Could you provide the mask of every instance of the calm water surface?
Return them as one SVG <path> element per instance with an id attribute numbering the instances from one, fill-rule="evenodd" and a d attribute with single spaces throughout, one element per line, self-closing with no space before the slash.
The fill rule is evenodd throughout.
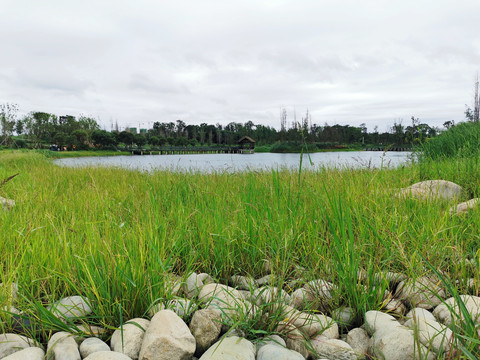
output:
<path id="1" fill-rule="evenodd" d="M 87 157 L 79 158 L 68 158 L 55 160 L 56 165 L 71 167 L 84 167 L 89 166 L 118 167 L 136 170 L 149 171 L 166 169 L 174 171 L 192 171 L 213 172 L 253 170 L 264 170 L 288 168 L 293 170 L 299 168 L 300 160 L 300 154 L 289 154 L 258 153 L 254 154 L 207 154 L 185 155 L 154 155 L 132 156 Z M 373 167 L 395 167 L 408 162 L 411 157 L 411 152 L 384 152 L 351 151 L 347 152 L 327 152 L 309 154 L 313 165 L 311 165 L 307 155 L 304 154 L 302 168 L 311 170 L 320 169 L 325 166 L 341 168 L 346 167 L 362 168 Z"/>

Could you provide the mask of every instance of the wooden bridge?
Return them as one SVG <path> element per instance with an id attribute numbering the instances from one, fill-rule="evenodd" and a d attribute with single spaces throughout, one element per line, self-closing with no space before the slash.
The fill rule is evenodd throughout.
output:
<path id="1" fill-rule="evenodd" d="M 122 149 L 122 151 L 131 152 L 132 155 L 175 155 L 198 154 L 253 154 L 254 150 L 250 148 L 244 148 L 237 146 L 215 147 L 178 147 L 173 146 L 169 147 L 164 147 L 148 149 L 130 149 L 128 148 Z"/>
<path id="2" fill-rule="evenodd" d="M 413 150 L 412 147 L 404 146 L 375 146 L 371 147 L 365 148 L 366 151 L 397 151 L 395 152 L 404 151 L 411 151 Z"/>

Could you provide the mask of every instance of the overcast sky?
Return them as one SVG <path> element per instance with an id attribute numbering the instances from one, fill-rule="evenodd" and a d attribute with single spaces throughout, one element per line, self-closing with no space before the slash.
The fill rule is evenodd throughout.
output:
<path id="1" fill-rule="evenodd" d="M 121 126 L 151 127 L 154 121 L 168 122 L 181 119 L 188 124 L 242 122 L 251 121 L 280 128 L 280 108 L 286 107 L 291 122 L 295 111 L 299 120 L 309 109 L 314 124 L 366 125 L 371 132 L 376 124 L 382 132 L 401 118 L 407 126 L 412 115 L 431 125 L 440 126 L 447 120 L 463 121 L 465 104 L 471 105 L 476 74 L 480 67 L 480 1 L 476 0 L 238 0 L 81 0 L 0 0 L 0 103 L 18 103 L 21 113 L 40 111 L 77 116 L 82 113 L 94 117 L 108 130 L 115 121 Z"/>

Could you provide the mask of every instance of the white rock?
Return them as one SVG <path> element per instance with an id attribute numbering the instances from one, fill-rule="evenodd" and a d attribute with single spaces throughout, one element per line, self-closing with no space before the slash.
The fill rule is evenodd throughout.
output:
<path id="1" fill-rule="evenodd" d="M 52 336 L 48 342 L 47 353 L 48 358 L 56 360 L 80 360 L 81 358 L 78 348 L 78 344 L 75 340 L 74 335 L 66 332 L 57 332 Z"/>
<path id="2" fill-rule="evenodd" d="M 140 360 L 181 360 L 190 358 L 195 353 L 195 339 L 187 326 L 180 317 L 170 310 L 162 310 L 153 317 L 145 333 L 139 357 Z"/>
<path id="3" fill-rule="evenodd" d="M 264 286 L 254 290 L 254 298 L 257 299 L 256 302 L 257 305 L 260 306 L 264 304 L 273 302 L 278 303 L 282 303 L 286 304 L 290 303 L 290 296 L 282 289 L 277 288 L 272 286 Z"/>
<path id="4" fill-rule="evenodd" d="M 335 285 L 327 281 L 320 279 L 316 279 L 318 280 L 313 280 L 304 285 L 304 288 L 308 291 L 312 293 L 317 300 L 318 308 L 323 311 L 330 310 L 333 300 L 333 293 L 337 289 Z"/>
<path id="5" fill-rule="evenodd" d="M 274 276 L 271 274 L 267 275 L 266 275 L 260 278 L 255 280 L 257 286 L 263 286 L 271 284 L 274 282 Z"/>
<path id="6" fill-rule="evenodd" d="M 246 314 L 249 308 L 241 293 L 235 289 L 225 285 L 212 283 L 211 284 L 204 285 L 199 294 L 199 300 L 205 304 L 207 308 L 219 311 L 226 320 L 227 322 L 233 320 L 236 315 Z"/>
<path id="7" fill-rule="evenodd" d="M 49 310 L 54 313 L 58 316 L 62 318 L 73 318 L 85 316 L 91 313 L 92 311 L 87 300 L 80 296 L 71 296 L 62 299 L 54 304 L 48 307 Z"/>
<path id="8" fill-rule="evenodd" d="M 149 309 L 148 314 L 152 317 L 159 311 L 168 309 L 173 311 L 182 318 L 188 317 L 195 309 L 194 303 L 191 300 L 179 298 L 180 299 L 173 299 L 168 301 L 164 303 L 156 304 Z"/>
<path id="9" fill-rule="evenodd" d="M 281 333 L 286 335 L 285 341 L 288 349 L 295 351 L 301 354 L 306 359 L 309 355 L 309 350 L 310 346 L 304 336 L 303 333 L 291 324 L 278 324 L 281 329 Z"/>
<path id="10" fill-rule="evenodd" d="M 34 340 L 27 337 L 15 334 L 9 333 L 0 334 L 0 358 L 2 358 L 27 348 L 36 346 L 36 342 Z"/>
<path id="11" fill-rule="evenodd" d="M 425 320 L 436 321 L 436 319 L 433 314 L 429 311 L 425 309 L 421 308 L 415 308 L 411 310 L 410 310 L 405 317 L 406 320 L 413 319 L 415 320 L 413 321 Z"/>
<path id="12" fill-rule="evenodd" d="M 455 205 L 450 208 L 449 213 L 452 215 L 456 214 L 457 215 L 465 214 L 470 210 L 477 209 L 480 201 L 480 198 L 475 198 L 465 202 Z"/>
<path id="13" fill-rule="evenodd" d="M 202 309 L 195 312 L 190 323 L 189 327 L 196 341 L 196 354 L 199 355 L 205 352 L 218 338 L 222 329 L 221 316 L 218 312 L 211 309 Z"/>
<path id="14" fill-rule="evenodd" d="M 463 190 L 462 187 L 452 182 L 443 180 L 429 180 L 427 181 L 423 181 L 412 185 L 406 188 L 401 190 L 398 195 L 401 198 L 407 197 L 409 196 L 417 198 L 426 200 L 427 199 L 435 200 L 442 199 L 446 200 L 459 199 L 462 195 Z"/>
<path id="15" fill-rule="evenodd" d="M 356 354 L 363 358 L 368 351 L 369 343 L 369 338 L 367 333 L 364 329 L 360 328 L 356 328 L 349 331 L 346 338 L 346 342 L 350 345 Z"/>
<path id="16" fill-rule="evenodd" d="M 113 351 L 122 353 L 134 360 L 138 359 L 144 336 L 145 333 L 150 324 L 149 320 L 141 318 L 135 318 L 124 323 L 122 327 L 114 331 L 110 343 Z"/>
<path id="17" fill-rule="evenodd" d="M 105 329 L 101 327 L 93 325 L 78 325 L 77 327 L 79 331 L 83 333 L 88 337 L 99 337 L 105 334 Z"/>
<path id="18" fill-rule="evenodd" d="M 440 354 L 440 353 L 445 354 L 449 352 L 453 343 L 454 337 L 453 333 L 450 329 L 434 320 L 427 320 L 423 318 L 416 321 L 413 319 L 408 320 L 404 325 L 411 328 L 418 335 L 420 342 L 428 348 L 432 349 L 435 353 Z"/>
<path id="19" fill-rule="evenodd" d="M 2 360 L 43 360 L 45 354 L 44 350 L 38 347 L 29 347 L 2 358 Z"/>
<path id="20" fill-rule="evenodd" d="M 246 290 L 248 291 L 256 288 L 256 283 L 254 279 L 250 277 L 244 276 L 234 275 L 230 277 L 229 282 L 231 286 L 235 287 L 240 290 Z"/>
<path id="21" fill-rule="evenodd" d="M 198 278 L 203 284 L 204 285 L 211 284 L 209 283 L 214 283 L 214 280 L 209 274 L 205 273 L 200 273 L 199 275 L 198 273 Z"/>
<path id="22" fill-rule="evenodd" d="M 438 321 L 443 323 L 449 325 L 453 323 L 457 323 L 465 318 L 464 317 L 454 297 L 451 297 L 438 306 L 434 309 L 433 314 Z M 459 295 L 466 308 L 470 316 L 476 324 L 480 324 L 480 297 L 469 295 Z"/>
<path id="23" fill-rule="evenodd" d="M 418 307 L 427 309 L 431 309 L 441 303 L 443 299 L 447 296 L 440 280 L 436 280 L 426 277 L 422 277 L 415 280 L 409 279 L 401 282 L 398 286 L 396 292 L 395 297 L 407 303 L 412 307 Z"/>
<path id="24" fill-rule="evenodd" d="M 341 340 L 335 339 L 329 339 L 321 335 L 311 339 L 311 344 L 313 348 L 315 356 L 325 357 L 331 360 L 355 360 L 359 358 L 355 353 L 352 347 L 347 343 Z"/>
<path id="25" fill-rule="evenodd" d="M 276 335 L 271 335 L 269 336 L 264 338 L 258 341 L 256 344 L 257 353 L 263 346 L 271 344 L 276 345 L 283 347 L 287 347 L 285 342 L 280 336 Z"/>
<path id="26" fill-rule="evenodd" d="M 322 335 L 328 338 L 334 339 L 339 337 L 339 331 L 338 324 L 331 318 L 322 314 L 314 314 L 301 312 L 289 306 L 284 306 L 284 316 L 287 322 L 293 325 L 309 337 L 313 337 L 317 335 Z"/>
<path id="27" fill-rule="evenodd" d="M 418 344 L 415 339 L 413 331 L 410 330 L 396 321 L 392 316 L 376 311 L 368 311 L 365 315 L 365 324 L 367 329 L 372 335 L 371 347 L 369 351 L 373 356 L 387 360 L 404 360 L 416 359 L 419 351 L 422 359 L 434 359 L 435 355 L 424 346 Z"/>
<path id="28" fill-rule="evenodd" d="M 353 309 L 349 307 L 342 307 L 332 311 L 332 318 L 340 325 L 338 326 L 350 327 L 355 319 L 355 314 Z"/>
<path id="29" fill-rule="evenodd" d="M 304 357 L 299 353 L 277 344 L 269 343 L 260 348 L 257 353 L 256 360 L 304 360 Z"/>
<path id="30" fill-rule="evenodd" d="M 201 289 L 203 285 L 203 281 L 199 277 L 197 273 L 193 272 L 187 278 L 184 285 L 184 292 L 189 299 L 194 298 L 192 297 L 197 296 Z"/>
<path id="31" fill-rule="evenodd" d="M 110 347 L 104 342 L 98 338 L 94 337 L 93 337 L 85 339 L 82 343 L 81 343 L 79 348 L 80 352 L 82 358 L 84 358 L 95 352 L 104 351 L 110 351 Z"/>
<path id="32" fill-rule="evenodd" d="M 213 345 L 201 356 L 200 360 L 255 360 L 255 348 L 253 344 L 249 341 L 245 339 L 235 336 L 224 338 L 218 341 Z"/>
<path id="33" fill-rule="evenodd" d="M 84 359 L 85 360 L 132 360 L 131 358 L 124 354 L 116 352 L 110 351 L 99 351 L 101 352 L 97 352 L 93 353 Z"/>
<path id="34" fill-rule="evenodd" d="M 317 310 L 321 307 L 322 302 L 313 292 L 302 287 L 296 290 L 291 294 L 290 299 L 290 305 L 299 310 Z"/>
<path id="35" fill-rule="evenodd" d="M 0 197 L 0 208 L 2 208 L 6 210 L 8 210 L 15 206 L 15 201 L 10 199 L 5 199 L 7 198 Z"/>
<path id="36" fill-rule="evenodd" d="M 401 301 L 394 298 L 391 298 L 391 299 L 387 301 L 382 310 L 393 314 L 398 316 L 402 316 L 404 315 L 406 311 L 406 307 L 405 306 Z"/>

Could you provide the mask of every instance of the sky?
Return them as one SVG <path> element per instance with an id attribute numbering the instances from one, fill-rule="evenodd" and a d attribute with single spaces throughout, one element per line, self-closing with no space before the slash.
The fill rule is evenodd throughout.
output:
<path id="1" fill-rule="evenodd" d="M 32 111 L 43 111 L 59 115 L 92 116 L 108 131 L 113 125 L 150 128 L 155 121 L 168 122 L 182 119 L 186 124 L 245 122 L 250 121 L 279 128 L 281 108 L 287 109 L 289 123 L 304 116 L 308 110 L 314 124 L 366 125 L 369 131 L 387 131 L 395 121 L 408 125 L 412 116 L 439 128 L 447 120 L 464 121 L 465 104 L 472 106 L 475 79 L 480 67 L 480 35 L 479 28 L 480 0 L 239 0 L 93 0 L 0 0 L 0 103 L 13 103 L 19 106 L 19 116 Z"/>

